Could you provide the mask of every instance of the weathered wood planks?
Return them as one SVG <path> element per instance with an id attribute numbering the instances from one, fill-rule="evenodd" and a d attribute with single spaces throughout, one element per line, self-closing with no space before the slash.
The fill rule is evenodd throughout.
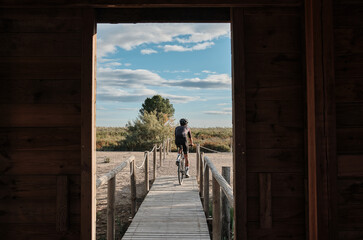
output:
<path id="1" fill-rule="evenodd" d="M 335 206 L 337 210 L 337 229 L 338 235 L 337 239 L 361 239 L 363 236 L 363 213 L 362 209 L 363 201 L 362 197 L 363 187 L 363 137 L 362 139 L 363 131 L 362 99 L 363 86 L 362 82 L 363 78 L 363 46 L 362 42 L 363 36 L 363 20 L 362 16 L 363 10 L 363 2 L 355 3 L 348 1 L 335 1 L 333 6 L 334 26 L 335 76 L 336 89 L 335 98 L 336 102 L 337 160 L 337 166 L 338 170 L 337 179 L 337 202 Z"/>
<path id="2" fill-rule="evenodd" d="M 164 176 L 156 179 L 150 191 L 143 202 L 123 238 L 124 240 L 131 239 L 210 239 L 206 219 L 203 210 L 201 202 L 199 198 L 197 182 L 195 176 L 184 180 L 183 185 L 179 185 L 178 181 L 176 176 Z"/>

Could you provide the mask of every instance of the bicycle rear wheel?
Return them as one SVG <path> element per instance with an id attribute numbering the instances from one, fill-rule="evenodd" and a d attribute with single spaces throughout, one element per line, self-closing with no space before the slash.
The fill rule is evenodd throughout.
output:
<path id="1" fill-rule="evenodd" d="M 185 166 L 184 156 L 183 155 L 178 165 L 178 180 L 180 185 L 182 185 L 184 176 Z"/>

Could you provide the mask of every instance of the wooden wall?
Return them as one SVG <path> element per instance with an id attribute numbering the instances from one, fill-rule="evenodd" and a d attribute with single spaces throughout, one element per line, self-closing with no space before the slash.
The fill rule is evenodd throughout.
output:
<path id="1" fill-rule="evenodd" d="M 82 11 L 75 9 L 0 9 L 0 116 L 0 239 L 80 239 L 80 234 L 81 148 L 81 85 L 82 63 Z"/>
<path id="2" fill-rule="evenodd" d="M 305 132 L 304 109 L 304 69 L 303 62 L 304 56 L 302 36 L 303 31 L 302 24 L 302 8 L 247 8 L 234 12 L 232 29 L 234 54 L 243 55 L 244 61 L 238 61 L 234 56 L 234 67 L 242 70 L 235 70 L 234 96 L 244 91 L 244 101 L 236 100 L 235 111 L 238 118 L 245 118 L 245 139 L 239 139 L 244 142 L 245 154 L 236 153 L 235 165 L 246 169 L 247 195 L 246 203 L 247 213 L 247 239 L 305 239 L 305 190 L 304 186 L 305 172 L 304 136 Z M 235 45 L 244 42 L 244 47 L 235 49 Z M 242 154 L 245 162 L 243 167 L 239 161 Z M 243 173 L 236 168 L 237 175 Z M 245 81 L 242 85 L 236 81 Z M 243 134 L 237 130 L 236 135 Z M 237 32 L 243 30 L 243 35 Z M 234 186 L 240 186 L 241 182 Z"/>
<path id="3" fill-rule="evenodd" d="M 360 1 L 335 1 L 333 10 L 334 22 L 334 48 L 335 52 L 334 61 L 335 66 L 336 110 L 337 146 L 338 174 L 337 186 L 338 188 L 338 204 L 337 208 L 338 218 L 338 233 L 339 239 L 349 240 L 354 239 L 363 239 L 363 3 Z"/>
<path id="4" fill-rule="evenodd" d="M 235 161 L 236 231 L 239 240 L 245 236 L 249 239 L 305 239 L 308 234 L 308 227 L 315 215 L 320 239 L 363 239 L 363 233 L 363 99 L 363 18 L 363 3 L 359 0 L 333 0 L 332 12 L 326 4 L 330 0 L 310 1 L 312 9 L 303 9 L 302 1 L 240 1 L 233 4 L 232 14 L 234 79 L 233 85 L 235 144 Z M 93 20 L 91 8 L 87 15 L 77 4 L 54 1 L 59 7 L 46 8 L 49 1 L 37 0 L 37 9 L 27 1 L 5 1 L 0 10 L 0 156 L 0 239 L 89 239 L 93 236 L 92 221 L 94 221 L 92 177 L 92 109 L 94 102 L 92 79 Z M 305 60 L 316 68 L 311 80 L 315 81 L 316 113 L 316 155 L 308 159 L 315 160 L 317 169 L 307 170 L 307 153 L 306 120 L 312 112 L 307 112 L 306 74 Z M 314 186 L 317 190 L 317 210 L 308 212 L 308 190 L 311 194 Z M 184 1 L 155 1 L 156 6 L 192 6 Z M 311 36 L 304 37 L 305 15 L 312 16 Z M 200 6 L 230 6 L 224 1 L 200 1 Z M 306 54 L 304 40 L 312 40 L 312 56 Z M 307 172 L 316 176 L 317 181 L 307 188 Z M 337 136 L 324 132 L 333 126 Z M 333 30 L 334 39 L 329 37 L 329 27 Z M 326 83 L 335 85 L 335 92 L 330 89 Z M 329 26 L 329 12 L 334 26 Z M 100 0 L 96 6 L 107 6 Z M 83 0 L 82 6 L 93 6 Z M 61 9 L 62 4 L 74 7 Z M 332 93 L 335 97 L 334 101 L 328 100 Z M 331 43 L 333 49 L 330 57 L 329 47 Z M 137 4 L 137 1 L 119 5 Z M 327 109 L 333 105 L 334 111 Z M 333 73 L 330 77 L 329 66 Z"/>

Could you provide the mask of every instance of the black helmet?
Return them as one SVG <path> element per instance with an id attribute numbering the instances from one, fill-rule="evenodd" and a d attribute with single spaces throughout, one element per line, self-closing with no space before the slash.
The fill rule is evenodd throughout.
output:
<path id="1" fill-rule="evenodd" d="M 188 124 L 188 120 L 184 118 L 180 119 L 180 125 L 183 125 L 181 126 L 186 125 Z"/>

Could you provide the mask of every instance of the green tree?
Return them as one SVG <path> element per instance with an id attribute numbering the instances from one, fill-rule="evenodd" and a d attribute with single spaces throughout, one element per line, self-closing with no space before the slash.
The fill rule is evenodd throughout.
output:
<path id="1" fill-rule="evenodd" d="M 146 98 L 146 99 L 142 105 L 142 107 L 139 111 L 143 116 L 147 111 L 147 113 L 156 112 L 157 119 L 162 122 L 165 123 L 174 115 L 175 110 L 173 106 L 167 98 L 164 98 L 160 95 L 155 95 L 151 98 Z"/>
<path id="2" fill-rule="evenodd" d="M 133 121 L 133 123 L 129 122 L 126 126 L 127 130 L 127 134 L 125 139 L 124 144 L 128 150 L 150 150 L 153 146 L 153 144 L 160 143 L 167 138 L 172 136 L 172 131 L 173 127 L 172 125 L 172 121 L 167 121 L 165 124 L 158 120 L 156 110 L 151 112 L 144 112 L 144 115 L 140 114 L 137 119 Z"/>

